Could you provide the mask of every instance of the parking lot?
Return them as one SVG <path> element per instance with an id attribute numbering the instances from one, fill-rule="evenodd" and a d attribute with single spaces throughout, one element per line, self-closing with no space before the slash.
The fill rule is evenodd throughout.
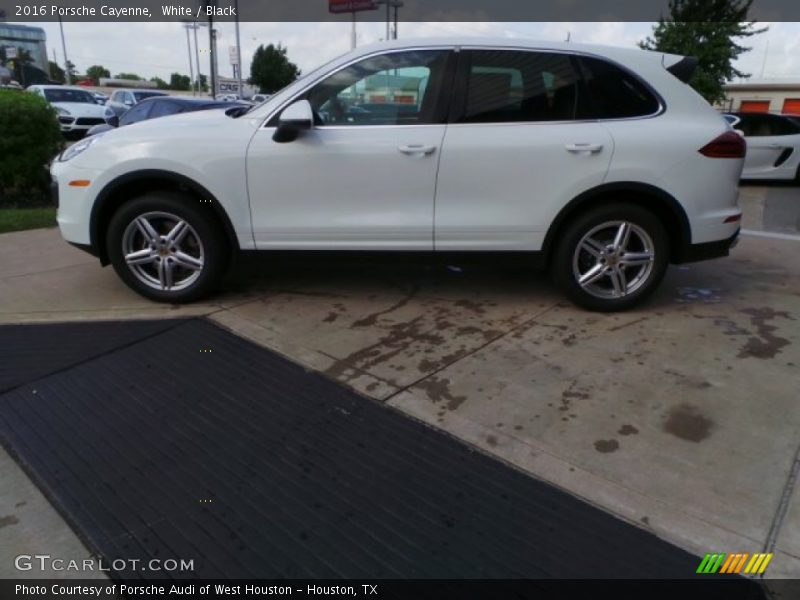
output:
<path id="1" fill-rule="evenodd" d="M 629 313 L 601 314 L 582 311 L 568 304 L 544 275 L 516 265 L 488 264 L 441 264 L 364 258 L 332 261 L 325 258 L 242 257 L 221 293 L 204 303 L 178 307 L 153 304 L 135 295 L 96 260 L 64 244 L 55 229 L 0 235 L 0 324 L 203 316 L 235 333 L 477 447 L 519 469 L 559 487 L 690 552 L 776 552 L 767 577 L 797 577 L 800 573 L 800 496 L 794 486 L 800 469 L 800 414 L 797 410 L 800 355 L 800 188 L 751 185 L 741 187 L 745 234 L 728 259 L 672 267 L 653 299 Z M 75 553 L 81 544 L 12 460 L 4 453 L 0 457 L 0 554 L 13 556 L 45 539 Z M 12 561 L 3 559 L 0 577 L 8 577 Z"/>

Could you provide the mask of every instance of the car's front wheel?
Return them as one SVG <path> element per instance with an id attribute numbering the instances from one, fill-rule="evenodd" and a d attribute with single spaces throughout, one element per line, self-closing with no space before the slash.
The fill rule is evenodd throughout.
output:
<path id="1" fill-rule="evenodd" d="M 557 242 L 552 265 L 553 276 L 557 284 L 572 301 L 586 309 L 601 311 L 624 310 L 639 302 L 655 290 L 662 279 L 668 264 L 669 244 L 663 225 L 654 214 L 638 206 L 620 203 L 602 206 L 584 213 L 567 226 Z"/>
<path id="2" fill-rule="evenodd" d="M 195 300 L 210 292 L 223 275 L 228 263 L 228 250 L 219 227 L 209 212 L 193 204 L 195 200 L 187 196 L 163 192 L 143 196 L 126 203 L 113 215 L 108 228 L 107 247 L 109 257 L 118 275 L 130 287 L 142 295 L 156 301 L 181 303 Z"/>

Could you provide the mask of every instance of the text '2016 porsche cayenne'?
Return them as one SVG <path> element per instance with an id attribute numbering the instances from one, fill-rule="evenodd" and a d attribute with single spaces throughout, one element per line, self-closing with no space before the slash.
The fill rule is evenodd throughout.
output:
<path id="1" fill-rule="evenodd" d="M 144 122 L 87 139 L 67 149 L 51 167 L 59 198 L 58 222 L 64 238 L 109 262 L 132 289 L 155 301 L 184 302 L 199 298 L 217 286 L 234 251 L 245 250 L 476 252 L 525 253 L 545 261 L 559 287 L 576 303 L 594 310 L 618 310 L 632 306 L 656 289 L 669 264 L 726 256 L 740 229 L 737 187 L 745 153 L 745 142 L 685 81 L 692 72 L 692 59 L 644 51 L 574 44 L 466 38 L 390 42 L 358 49 L 312 72 L 249 111 L 209 111 Z"/>

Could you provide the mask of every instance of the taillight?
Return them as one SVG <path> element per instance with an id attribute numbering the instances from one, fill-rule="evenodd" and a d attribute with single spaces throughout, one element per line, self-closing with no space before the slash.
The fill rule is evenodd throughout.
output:
<path id="1" fill-rule="evenodd" d="M 742 136 L 732 131 L 729 131 L 722 134 L 698 151 L 705 156 L 713 158 L 744 158 L 746 151 L 746 142 Z"/>

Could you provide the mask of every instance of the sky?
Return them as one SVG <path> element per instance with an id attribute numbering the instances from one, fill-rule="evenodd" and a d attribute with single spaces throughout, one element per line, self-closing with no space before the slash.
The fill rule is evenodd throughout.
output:
<path id="1" fill-rule="evenodd" d="M 148 79 L 156 75 L 168 81 L 172 72 L 189 73 L 186 33 L 179 22 L 109 23 L 64 22 L 68 56 L 80 73 L 93 64 L 104 65 L 114 75 L 121 72 L 136 73 Z M 551 23 L 436 22 L 402 23 L 398 27 L 400 39 L 442 35 L 463 35 L 517 37 L 564 41 L 568 36 L 574 42 L 633 47 L 651 33 L 652 23 L 609 22 Z M 317 23 L 266 23 L 242 22 L 240 28 L 245 78 L 249 75 L 250 59 L 259 44 L 281 43 L 288 48 L 288 56 L 304 73 L 350 49 L 350 24 L 333 22 Z M 753 48 L 736 62 L 737 68 L 757 78 L 800 80 L 800 22 L 762 23 L 770 27 L 768 32 L 745 40 L 744 45 Z M 228 59 L 228 46 L 235 46 L 234 23 L 217 23 L 220 76 L 233 76 Z M 58 23 L 27 23 L 44 28 L 48 37 L 47 46 L 51 60 L 55 49 L 59 64 L 64 65 Z M 385 23 L 358 23 L 357 36 L 359 45 L 375 42 L 385 37 Z M 202 74 L 209 73 L 208 37 L 207 28 L 198 30 Z"/>

